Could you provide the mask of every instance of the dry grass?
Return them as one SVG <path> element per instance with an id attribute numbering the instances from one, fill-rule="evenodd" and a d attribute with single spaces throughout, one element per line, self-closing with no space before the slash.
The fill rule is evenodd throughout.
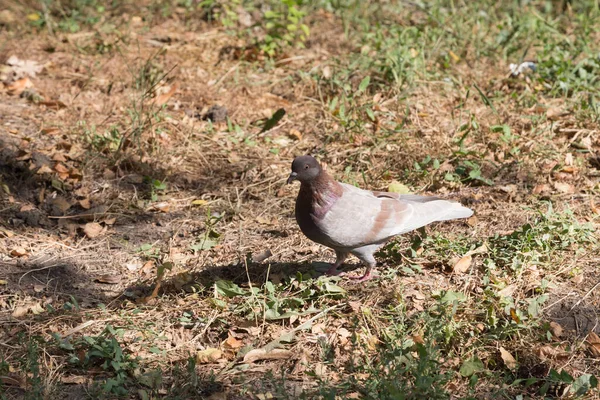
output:
<path id="1" fill-rule="evenodd" d="M 81 398 L 88 397 L 191 398 L 377 398 L 373 383 L 393 372 L 413 383 L 413 397 L 512 398 L 521 393 L 536 399 L 552 368 L 577 378 L 583 374 L 599 375 L 598 350 L 588 332 L 599 332 L 597 282 L 599 255 L 593 231 L 598 225 L 598 116 L 580 107 L 581 96 L 558 97 L 537 87 L 536 81 L 508 78 L 505 59 L 478 55 L 482 48 L 468 42 L 462 51 L 433 48 L 425 69 L 413 71 L 403 87 L 349 59 L 366 50 L 358 28 L 345 35 L 343 18 L 324 9 L 312 10 L 306 18 L 312 32 L 304 50 L 286 49 L 272 60 L 252 48 L 249 36 L 231 34 L 217 21 L 205 21 L 185 7 L 170 8 L 166 17 L 159 4 L 129 5 L 70 34 L 56 24 L 35 29 L 26 17 L 36 8 L 12 3 L 7 7 L 17 20 L 0 27 L 0 61 L 12 55 L 43 64 L 45 70 L 32 80 L 35 93 L 51 104 L 45 106 L 9 92 L 9 82 L 0 88 L 0 333 L 2 390 L 5 398 Z M 400 238 L 381 252 L 381 278 L 358 287 L 348 282 L 318 278 L 321 262 L 332 262 L 334 254 L 302 237 L 292 217 L 297 187 L 284 185 L 293 156 L 316 153 L 337 178 L 374 189 L 386 189 L 392 180 L 400 180 L 416 191 L 456 198 L 476 210 L 476 219 L 433 226 L 420 247 L 415 236 Z M 247 350 L 279 347 L 285 358 L 243 362 Z M 467 273 L 453 273 L 455 260 L 485 243 L 489 251 L 476 254 Z M 491 185 L 461 175 L 464 161 L 472 161 Z M 297 314 L 279 319 L 267 319 L 270 301 Z M 282 107 L 287 115 L 271 130 L 260 132 L 265 120 Z M 215 104 L 227 108 L 228 121 L 211 122 L 206 116 Z M 461 368 L 473 356 L 482 361 L 482 370 L 466 378 Z M 224 281 L 234 282 L 244 295 L 226 297 L 216 289 Z M 417 383 L 410 366 L 419 359 L 424 377 L 434 377 L 433 383 Z M 117 358 L 117 347 L 132 358 L 117 359 L 124 372 L 100 364 Z M 527 314 L 527 305 L 548 294 L 539 315 Z M 398 12 L 398 23 L 407 27 L 432 14 L 415 12 L 410 23 Z M 106 393 L 106 381 L 112 378 L 130 394 Z M 432 75 L 443 69 L 441 59 L 449 60 L 448 74 L 455 83 Z M 83 233 L 85 225 L 97 221 L 103 230 L 96 236 Z M 89 361 L 95 344 L 107 352 L 99 362 Z M 330 102 L 335 96 L 346 99 L 346 116 Z M 511 369 L 500 348 L 517 358 L 518 367 Z M 370 89 L 357 94 L 359 83 L 372 74 Z M 495 126 L 510 126 L 512 136 L 503 140 Z M 409 360 L 400 366 L 384 357 L 394 353 Z M 158 269 L 169 267 L 155 297 Z M 531 237 L 519 232 L 528 222 L 538 228 Z M 520 265 L 501 264 L 504 253 Z M 577 25 L 561 21 L 570 36 Z M 558 385 L 550 389 L 567 393 L 571 385 Z M 202 249 L 205 238 L 216 241 L 212 248 Z M 295 309 L 289 304 L 299 298 L 305 303 Z M 464 295 L 453 303 L 445 295 Z M 539 379 L 529 387 L 522 381 L 531 378 Z M 439 169 L 423 159 L 439 160 Z M 571 111 L 556 118 L 555 109 Z M 370 120 L 366 108 L 372 109 L 377 118 Z M 551 203 L 554 213 L 542 218 Z M 206 349 L 218 349 L 211 360 Z M 354 259 L 348 269 L 360 268 Z"/>

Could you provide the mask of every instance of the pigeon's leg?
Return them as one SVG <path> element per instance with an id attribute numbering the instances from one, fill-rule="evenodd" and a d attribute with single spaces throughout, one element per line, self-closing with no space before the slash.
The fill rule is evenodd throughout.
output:
<path id="1" fill-rule="evenodd" d="M 371 279 L 377 275 L 372 272 L 376 265 L 376 261 L 373 254 L 379 247 L 378 245 L 373 245 L 367 246 L 357 249 L 352 253 L 355 255 L 362 261 L 367 265 L 366 270 L 364 275 L 360 277 L 351 277 L 349 278 L 357 281 L 355 282 L 363 282 Z"/>
<path id="2" fill-rule="evenodd" d="M 342 273 L 342 271 L 338 271 L 337 268 L 341 266 L 348 256 L 349 254 L 348 252 L 344 252 L 336 250 L 336 260 L 334 264 L 332 264 L 331 268 L 325 273 L 326 275 L 331 276 L 338 275 Z"/>

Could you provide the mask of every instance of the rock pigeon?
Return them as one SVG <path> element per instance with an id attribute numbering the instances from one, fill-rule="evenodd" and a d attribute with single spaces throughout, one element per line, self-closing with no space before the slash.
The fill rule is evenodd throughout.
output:
<path id="1" fill-rule="evenodd" d="M 327 272 L 328 276 L 341 273 L 336 269 L 341 266 L 349 254 L 353 254 L 366 264 L 366 272 L 358 281 L 364 281 L 372 278 L 372 271 L 376 264 L 374 254 L 389 238 L 417 229 L 433 222 L 451 220 L 470 217 L 474 212 L 457 202 L 449 201 L 430 196 L 408 195 L 364 190 L 348 184 L 337 182 L 324 171 L 315 158 L 308 156 L 300 156 L 295 158 L 292 164 L 292 171 L 287 181 L 288 185 L 297 179 L 301 184 L 295 207 L 295 218 L 302 232 L 313 241 L 333 249 L 336 254 L 336 261 Z"/>

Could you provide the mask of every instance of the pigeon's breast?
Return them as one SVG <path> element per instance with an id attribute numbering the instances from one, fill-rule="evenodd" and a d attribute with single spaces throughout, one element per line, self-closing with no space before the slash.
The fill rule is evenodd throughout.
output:
<path id="1" fill-rule="evenodd" d="M 302 232 L 311 240 L 332 248 L 336 247 L 329 236 L 326 227 L 323 225 L 328 214 L 340 198 L 340 194 L 332 190 L 326 190 L 318 191 L 301 189 L 296 202 L 295 215 L 298 224 Z"/>

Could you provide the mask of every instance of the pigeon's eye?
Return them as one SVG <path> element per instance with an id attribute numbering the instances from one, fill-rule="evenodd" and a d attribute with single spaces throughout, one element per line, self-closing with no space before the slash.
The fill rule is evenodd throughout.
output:
<path id="1" fill-rule="evenodd" d="M 305 164 L 304 169 L 308 169 L 309 167 L 309 165 L 307 164 Z"/>

